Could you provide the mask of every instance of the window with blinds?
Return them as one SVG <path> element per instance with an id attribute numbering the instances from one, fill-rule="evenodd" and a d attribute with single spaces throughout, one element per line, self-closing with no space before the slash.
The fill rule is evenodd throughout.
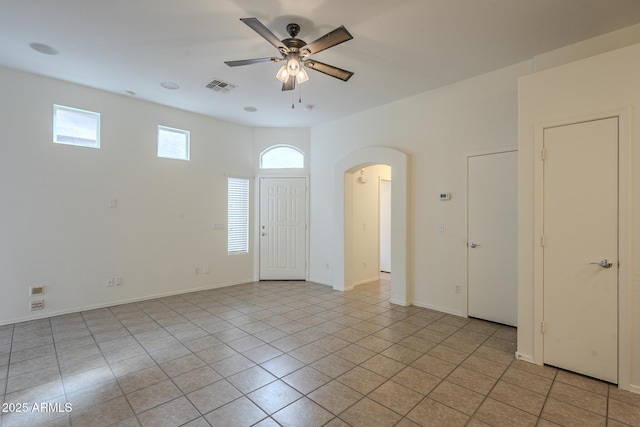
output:
<path id="1" fill-rule="evenodd" d="M 238 178 L 228 178 L 228 254 L 235 254 L 248 253 L 249 245 L 249 180 Z"/>

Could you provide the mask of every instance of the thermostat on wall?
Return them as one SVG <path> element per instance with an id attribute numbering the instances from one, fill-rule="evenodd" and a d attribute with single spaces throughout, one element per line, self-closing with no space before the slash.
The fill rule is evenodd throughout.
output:
<path id="1" fill-rule="evenodd" d="M 448 200 L 451 198 L 451 193 L 440 193 L 439 196 L 439 200 L 443 201 Z"/>

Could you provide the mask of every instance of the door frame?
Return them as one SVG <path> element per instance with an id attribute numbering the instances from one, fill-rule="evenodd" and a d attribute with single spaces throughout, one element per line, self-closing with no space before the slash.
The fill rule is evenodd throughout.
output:
<path id="1" fill-rule="evenodd" d="M 535 155 L 534 174 L 534 248 L 533 315 L 534 341 L 532 362 L 540 365 L 544 365 L 543 348 L 543 333 L 540 327 L 544 318 L 543 295 L 544 286 L 543 281 L 544 266 L 543 261 L 543 249 L 540 243 L 540 237 L 543 233 L 543 202 L 544 198 L 543 189 L 544 183 L 543 179 L 544 165 L 541 156 L 544 145 L 544 129 L 609 118 L 618 117 L 618 158 L 618 254 L 620 265 L 618 271 L 618 387 L 629 391 L 631 380 L 631 325 L 632 319 L 630 286 L 632 273 L 631 264 L 631 193 L 630 189 L 631 177 L 631 140 L 631 108 L 620 109 L 573 117 L 537 124 L 534 129 L 534 150 Z"/>
<path id="2" fill-rule="evenodd" d="M 409 163 L 410 157 L 405 153 L 395 149 L 384 147 L 369 147 L 357 150 L 347 155 L 338 162 L 334 170 L 334 206 L 335 212 L 333 268 L 334 272 L 333 283 L 333 288 L 340 291 L 347 291 L 353 289 L 350 264 L 345 262 L 345 253 L 351 252 L 350 241 L 345 235 L 345 225 L 350 219 L 345 217 L 345 174 L 350 173 L 367 166 L 375 164 L 382 164 L 390 166 L 392 170 L 392 205 L 391 246 L 392 255 L 391 266 L 393 277 L 391 288 L 390 303 L 405 306 L 411 305 L 413 301 L 413 290 L 408 276 L 409 270 L 409 255 L 408 251 L 409 233 L 409 189 L 410 182 Z"/>
<path id="3" fill-rule="evenodd" d="M 255 197 L 255 204 L 254 217 L 255 217 L 253 234 L 254 260 L 253 259 L 254 268 L 253 281 L 260 281 L 260 213 L 261 205 L 260 194 L 262 179 L 290 179 L 288 178 L 304 179 L 306 188 L 305 195 L 305 220 L 306 224 L 305 231 L 305 281 L 309 281 L 309 271 L 310 261 L 309 257 L 310 249 L 310 212 L 309 177 L 297 175 L 256 175 L 254 191 Z"/>
<path id="4" fill-rule="evenodd" d="M 465 153 L 464 158 L 465 177 L 463 190 L 465 197 L 464 203 L 465 215 L 465 223 L 466 227 L 465 234 L 465 242 L 469 242 L 469 191 L 468 187 L 469 169 L 469 158 L 474 157 L 511 152 L 519 152 L 517 144 L 493 149 L 468 152 Z M 467 249 L 466 254 L 465 271 L 466 285 L 462 290 L 464 299 L 465 299 L 463 316 L 468 317 L 469 312 L 468 307 L 469 301 L 468 297 L 469 293 L 469 252 Z"/>

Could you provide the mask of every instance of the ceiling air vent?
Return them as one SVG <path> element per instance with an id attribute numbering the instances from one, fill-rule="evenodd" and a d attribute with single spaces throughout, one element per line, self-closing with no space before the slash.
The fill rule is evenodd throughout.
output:
<path id="1" fill-rule="evenodd" d="M 238 86 L 227 82 L 225 82 L 219 79 L 214 79 L 214 80 L 207 84 L 206 87 L 214 91 L 218 92 L 227 93 L 236 88 Z"/>

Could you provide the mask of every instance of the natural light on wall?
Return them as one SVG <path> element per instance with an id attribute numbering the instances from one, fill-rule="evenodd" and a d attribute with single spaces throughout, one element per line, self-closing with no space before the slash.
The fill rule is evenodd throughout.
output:
<path id="1" fill-rule="evenodd" d="M 190 132 L 185 130 L 177 129 L 158 125 L 158 144 L 157 153 L 158 157 L 182 160 L 190 160 Z"/>
<path id="2" fill-rule="evenodd" d="M 270 147 L 263 151 L 260 156 L 260 169 L 271 169 L 304 168 L 304 154 L 295 147 L 286 145 L 278 145 L 276 146 Z"/>
<path id="3" fill-rule="evenodd" d="M 53 143 L 94 148 L 100 148 L 100 114 L 93 112 L 78 109 L 59 105 L 54 105 L 53 130 Z"/>

